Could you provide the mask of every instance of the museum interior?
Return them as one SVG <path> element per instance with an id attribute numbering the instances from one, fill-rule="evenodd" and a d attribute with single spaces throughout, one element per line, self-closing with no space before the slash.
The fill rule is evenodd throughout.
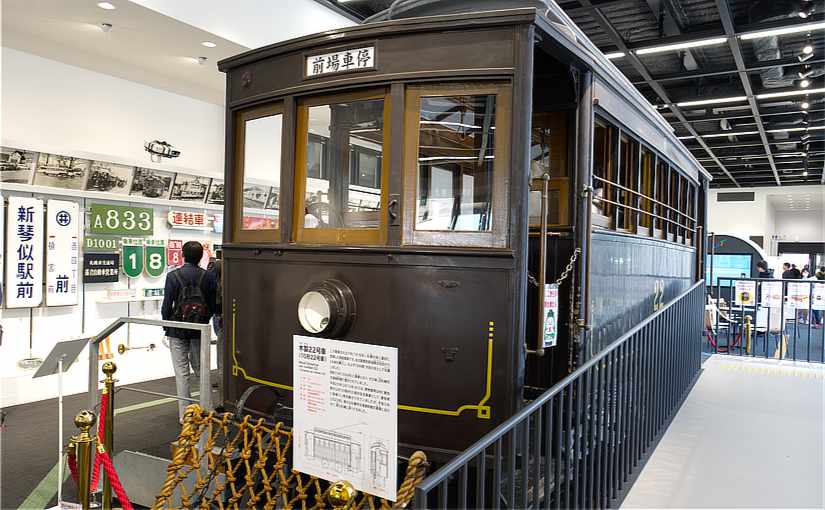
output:
<path id="1" fill-rule="evenodd" d="M 0 76 L 0 509 L 491 508 L 825 508 L 825 0 L 1 0 Z"/>

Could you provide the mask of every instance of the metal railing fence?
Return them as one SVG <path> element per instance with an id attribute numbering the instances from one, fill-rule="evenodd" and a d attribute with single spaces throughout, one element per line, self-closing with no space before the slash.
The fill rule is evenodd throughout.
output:
<path id="1" fill-rule="evenodd" d="M 604 350 L 428 477 L 417 488 L 414 503 L 417 508 L 603 508 L 615 506 L 631 483 L 633 474 L 669 423 L 699 372 L 701 361 L 702 312 L 705 300 L 705 282 L 699 282 L 613 343 Z"/>
<path id="2" fill-rule="evenodd" d="M 779 279 L 731 278 L 717 276 L 711 289 L 712 296 L 705 308 L 705 337 L 704 350 L 708 352 L 744 356 L 783 359 L 821 363 L 825 363 L 825 280 Z"/>

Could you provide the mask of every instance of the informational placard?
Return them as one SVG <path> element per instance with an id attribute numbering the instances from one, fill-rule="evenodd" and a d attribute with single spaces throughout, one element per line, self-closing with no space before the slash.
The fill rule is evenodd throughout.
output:
<path id="1" fill-rule="evenodd" d="M 787 285 L 787 303 L 789 307 L 797 309 L 807 309 L 810 307 L 811 287 L 810 283 L 794 282 L 789 282 Z"/>
<path id="2" fill-rule="evenodd" d="M 397 450 L 397 348 L 294 335 L 293 343 L 294 467 L 298 471 L 330 481 L 348 480 L 357 490 L 391 500 L 396 500 Z"/>
<path id="3" fill-rule="evenodd" d="M 214 216 L 199 212 L 183 211 L 171 210 L 166 217 L 171 228 L 177 228 L 199 230 L 213 230 Z"/>
<path id="4" fill-rule="evenodd" d="M 96 235 L 85 235 L 83 245 L 84 251 L 119 251 L 120 248 L 121 238 L 117 237 L 102 236 Z"/>
<path id="5" fill-rule="evenodd" d="M 85 283 L 113 283 L 119 281 L 120 265 L 120 253 L 85 253 L 83 260 L 83 278 Z"/>
<path id="6" fill-rule="evenodd" d="M 825 310 L 825 283 L 818 283 L 813 285 L 813 290 L 812 295 L 811 308 L 815 310 Z"/>
<path id="7" fill-rule="evenodd" d="M 169 267 L 176 268 L 182 266 L 184 262 L 182 253 L 183 241 L 181 240 L 175 240 L 169 239 L 167 245 L 167 263 Z"/>
<path id="8" fill-rule="evenodd" d="M 761 284 L 761 305 L 769 308 L 780 307 L 783 303 L 783 293 L 782 282 L 778 281 L 763 281 Z"/>
<path id="9" fill-rule="evenodd" d="M 740 280 L 735 281 L 735 297 L 734 301 L 736 306 L 751 306 L 755 303 L 756 297 L 756 281 Z"/>
<path id="10" fill-rule="evenodd" d="M 144 244 L 145 261 L 144 266 L 144 271 L 147 276 L 155 278 L 164 274 L 166 269 L 166 251 L 165 240 L 147 239 Z"/>
<path id="11" fill-rule="evenodd" d="M 151 236 L 153 232 L 153 223 L 154 217 L 152 208 L 93 203 L 90 207 L 90 225 L 89 232 L 93 234 L 109 234 L 139 236 Z"/>
<path id="12" fill-rule="evenodd" d="M 545 284 L 543 300 L 544 304 L 543 321 L 543 346 L 546 348 L 556 346 L 557 342 L 558 322 L 558 299 L 559 289 L 557 284 Z"/>
<path id="13" fill-rule="evenodd" d="M 122 243 L 122 264 L 123 272 L 130 278 L 135 278 L 139 277 L 143 270 L 144 264 L 144 244 L 143 239 L 137 238 L 123 238 Z"/>
<path id="14" fill-rule="evenodd" d="M 373 69 L 375 68 L 375 62 L 376 58 L 374 45 L 365 47 L 355 48 L 317 55 L 313 55 L 305 57 L 305 73 L 306 77 L 314 77 L 323 75 Z"/>
<path id="15" fill-rule="evenodd" d="M 79 233 L 79 227 L 81 220 L 79 205 L 75 202 L 56 200 L 47 200 L 47 237 L 46 264 L 46 306 L 69 306 L 78 304 L 78 266 L 80 250 Z"/>
<path id="16" fill-rule="evenodd" d="M 7 308 L 26 308 L 39 306 L 43 299 L 43 276 L 44 208 L 42 199 L 12 196 L 8 200 L 6 230 L 6 282 L 4 295 Z"/>

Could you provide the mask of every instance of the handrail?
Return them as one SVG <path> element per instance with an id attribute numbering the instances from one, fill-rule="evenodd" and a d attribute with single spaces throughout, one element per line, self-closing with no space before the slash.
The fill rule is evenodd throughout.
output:
<path id="1" fill-rule="evenodd" d="M 211 364 L 210 328 L 209 324 L 190 323 L 186 322 L 130 317 L 120 317 L 101 330 L 98 334 L 86 337 L 81 337 L 89 340 L 89 385 L 88 389 L 89 409 L 94 409 L 98 402 L 99 353 L 96 347 L 99 343 L 126 324 L 137 324 L 200 331 L 200 359 L 199 404 L 204 409 L 211 409 L 211 382 L 209 377 Z"/>
<path id="2" fill-rule="evenodd" d="M 522 409 L 485 435 L 468 448 L 448 462 L 421 482 L 418 487 L 419 494 L 425 494 L 432 490 L 495 442 L 505 434 L 514 428 L 542 407 L 552 398 L 585 373 L 589 369 L 600 362 L 613 351 L 619 347 L 640 330 L 665 313 L 698 287 L 705 283 L 701 279 L 674 299 L 610 344 L 597 355 L 549 389 Z"/>
<path id="3" fill-rule="evenodd" d="M 648 200 L 657 205 L 663 206 L 695 223 L 696 222 L 696 218 L 682 212 L 675 208 L 652 197 L 650 197 L 638 191 L 626 187 L 610 180 L 594 175 L 593 178 L 604 183 L 618 188 L 624 191 L 632 193 L 637 195 L 644 200 Z"/>

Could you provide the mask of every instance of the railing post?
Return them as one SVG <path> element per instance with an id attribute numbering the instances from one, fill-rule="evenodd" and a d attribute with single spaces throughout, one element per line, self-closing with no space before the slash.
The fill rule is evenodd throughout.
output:
<path id="1" fill-rule="evenodd" d="M 114 389 L 115 380 L 112 375 L 118 370 L 114 363 L 109 361 L 104 363 L 102 369 L 105 375 L 104 386 L 103 392 L 108 395 L 108 400 L 105 415 L 100 418 L 104 420 L 104 435 L 103 440 L 105 451 L 113 456 L 113 435 L 114 413 L 114 398 L 115 394 Z M 102 491 L 103 491 L 102 500 L 103 510 L 112 510 L 112 486 L 108 476 L 103 472 L 104 479 Z"/>
<path id="2" fill-rule="evenodd" d="M 200 390 L 199 401 L 200 406 L 205 412 L 209 412 L 212 408 L 211 403 L 211 361 L 210 357 L 211 351 L 211 337 L 209 333 L 209 324 L 201 325 L 200 332 L 200 382 L 199 386 Z"/>
<path id="3" fill-rule="evenodd" d="M 74 420 L 75 425 L 80 429 L 79 435 L 72 438 L 72 441 L 76 449 L 77 469 L 78 477 L 78 500 L 83 510 L 89 510 L 90 506 L 91 459 L 94 440 L 90 434 L 90 430 L 94 425 L 96 421 L 95 414 L 87 410 L 83 410 L 78 413 Z"/>

